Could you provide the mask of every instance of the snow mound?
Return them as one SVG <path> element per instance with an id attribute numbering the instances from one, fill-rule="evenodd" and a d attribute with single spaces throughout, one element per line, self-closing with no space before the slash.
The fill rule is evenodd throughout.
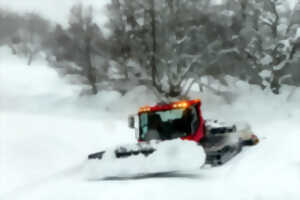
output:
<path id="1" fill-rule="evenodd" d="M 74 93 L 78 93 L 77 88 L 68 84 L 57 74 L 55 70 L 49 67 L 47 62 L 41 58 L 37 59 L 29 66 L 26 65 L 27 62 L 25 58 L 20 57 L 11 54 L 10 49 L 5 46 L 0 48 L 0 71 L 1 83 L 0 85 L 1 97 L 9 98 L 14 98 L 35 97 L 48 95 L 64 97 L 74 95 Z"/>
<path id="2" fill-rule="evenodd" d="M 102 179 L 112 177 L 125 177 L 140 176 L 148 174 L 162 173 L 166 172 L 183 171 L 199 169 L 205 162 L 206 156 L 203 148 L 194 142 L 188 141 L 184 141 L 180 139 L 175 139 L 177 140 L 166 141 L 159 143 L 151 143 L 156 150 L 155 152 L 146 157 L 142 155 L 133 156 L 125 158 L 116 158 L 115 156 L 114 149 L 111 149 L 106 152 L 101 160 L 94 159 L 92 160 L 88 160 L 83 172 L 86 179 L 93 180 Z"/>

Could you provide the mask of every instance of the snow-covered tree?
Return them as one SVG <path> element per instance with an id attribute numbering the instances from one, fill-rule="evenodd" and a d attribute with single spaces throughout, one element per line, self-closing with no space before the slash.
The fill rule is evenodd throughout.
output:
<path id="1" fill-rule="evenodd" d="M 99 89 L 101 89 L 98 84 L 106 79 L 107 62 L 104 51 L 101 50 L 105 48 L 105 40 L 102 32 L 94 20 L 93 10 L 92 6 L 86 7 L 81 4 L 77 4 L 71 8 L 69 20 L 69 25 L 67 28 L 57 25 L 48 42 L 49 54 L 48 59 L 51 64 L 60 70 L 64 74 L 71 74 L 76 76 L 79 82 L 87 85 L 89 89 L 83 93 L 93 94 L 97 94 Z"/>
<path id="2" fill-rule="evenodd" d="M 32 65 L 31 64 L 35 56 L 42 50 L 43 46 L 43 41 L 47 35 L 48 33 L 49 35 L 50 29 L 49 22 L 38 15 L 39 14 L 33 13 L 27 13 L 25 17 L 26 23 L 25 30 L 20 32 L 22 32 L 21 35 L 24 51 L 24 52 L 28 58 L 28 65 Z"/>
<path id="3" fill-rule="evenodd" d="M 133 61 L 138 64 L 140 71 L 146 74 L 151 80 L 151 85 L 156 92 L 166 97 L 177 97 L 184 96 L 189 88 L 188 81 L 191 77 L 193 70 L 203 62 L 216 45 L 214 39 L 209 31 L 204 32 L 205 27 L 209 27 L 214 26 L 209 24 L 209 14 L 206 10 L 211 1 L 191 1 L 168 0 L 160 1 L 152 0 L 148 1 L 114 0 L 109 7 L 110 11 L 110 20 L 109 27 L 112 33 L 111 40 L 120 45 L 117 60 L 126 70 L 128 61 Z M 203 63 L 202 67 L 206 66 Z"/>
<path id="4" fill-rule="evenodd" d="M 28 61 L 27 64 L 30 65 L 36 55 L 44 48 L 43 43 L 45 39 L 48 35 L 50 31 L 50 26 L 49 21 L 45 19 L 38 14 L 32 12 L 21 15 L 8 11 L 4 11 L 0 10 L 0 44 L 6 44 L 10 46 L 14 54 L 19 54 L 28 57 Z"/>
<path id="5" fill-rule="evenodd" d="M 270 87 L 275 94 L 278 94 L 281 86 L 281 81 L 286 75 L 286 68 L 289 68 L 292 52 L 297 43 L 289 33 L 291 21 L 290 11 L 286 1 L 282 0 L 248 0 L 236 0 L 232 1 L 226 1 L 227 10 L 233 13 L 231 19 L 233 24 L 228 28 L 233 31 L 233 40 L 229 41 L 230 43 L 234 43 L 236 47 L 236 58 L 241 58 L 242 61 L 246 63 L 252 74 L 249 78 L 249 82 L 261 85 L 263 87 Z"/>

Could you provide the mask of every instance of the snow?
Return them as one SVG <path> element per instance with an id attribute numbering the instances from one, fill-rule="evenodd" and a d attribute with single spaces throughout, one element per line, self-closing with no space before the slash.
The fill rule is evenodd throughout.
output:
<path id="1" fill-rule="evenodd" d="M 126 158 L 116 158 L 115 154 L 114 152 L 116 148 L 111 149 L 107 150 L 102 159 L 100 160 L 95 159 L 87 161 L 87 164 L 84 169 L 85 175 L 88 179 L 92 180 L 97 179 L 95 180 L 111 177 L 133 177 L 146 175 L 150 174 L 171 172 L 178 171 L 185 171 L 198 169 L 205 164 L 205 156 L 204 149 L 200 146 L 193 142 L 185 141 L 178 139 L 159 143 L 152 143 L 151 146 L 155 149 L 155 152 L 146 157 L 143 155 L 139 155 L 133 156 Z M 126 149 L 130 149 L 127 146 Z"/>
<path id="2" fill-rule="evenodd" d="M 267 65 L 271 64 L 273 60 L 271 56 L 270 55 L 266 55 L 260 60 L 262 61 L 260 61 L 262 65 Z"/>
<path id="3" fill-rule="evenodd" d="M 223 10 L 221 14 L 227 17 L 233 17 L 235 13 L 233 11 L 229 10 L 224 10 L 224 12 Z"/>
<path id="4" fill-rule="evenodd" d="M 295 37 L 295 41 L 299 40 L 300 38 L 300 28 L 297 28 L 296 34 Z"/>
<path id="5" fill-rule="evenodd" d="M 78 96 L 80 92 L 79 86 L 72 85 L 57 75 L 41 58 L 35 61 L 31 67 L 27 66 L 25 59 L 12 56 L 9 48 L 0 48 L 0 188 L 0 200 L 22 200 L 26 199 L 35 200 L 55 200 L 136 199 L 154 200 L 163 199 L 201 199 L 216 200 L 220 199 L 241 200 L 265 200 L 269 199 L 280 200 L 300 200 L 300 148 L 299 144 L 300 138 L 299 130 L 300 112 L 299 104 L 300 100 L 300 90 L 285 85 L 280 96 L 274 96 L 270 90 L 263 91 L 256 87 L 240 81 L 229 82 L 230 86 L 234 90 L 233 95 L 237 96 L 233 104 L 226 104 L 224 99 L 208 91 L 201 93 L 194 90 L 192 96 L 202 99 L 203 116 L 207 119 L 216 119 L 230 123 L 237 121 L 245 121 L 249 123 L 255 133 L 260 138 L 260 142 L 257 146 L 246 148 L 224 166 L 213 168 L 208 167 L 185 170 L 178 172 L 158 174 L 141 177 L 106 180 L 87 180 L 83 173 L 86 166 L 88 154 L 106 149 L 118 145 L 135 143 L 134 132 L 127 127 L 127 114 L 136 112 L 139 106 L 147 104 L 151 105 L 155 102 L 155 98 L 145 87 L 138 87 L 122 97 L 118 92 L 103 91 L 96 96 L 82 97 Z M 202 160 L 201 151 L 198 158 L 192 154 L 188 154 L 182 149 L 186 156 L 178 155 L 181 160 L 180 166 L 185 166 L 185 160 L 190 161 L 193 155 L 194 166 Z M 135 160 L 130 164 L 132 169 L 141 167 L 139 161 Z M 162 152 L 167 153 L 172 146 L 172 142 Z M 173 163 L 163 164 L 167 160 L 161 160 L 164 167 Z M 157 168 L 148 163 L 147 167 Z M 192 144 L 183 144 L 193 148 Z"/>
<path id="6" fill-rule="evenodd" d="M 270 78 L 272 75 L 272 71 L 268 70 L 263 70 L 259 75 L 263 78 Z"/>
<path id="7" fill-rule="evenodd" d="M 292 9 L 296 6 L 297 2 L 297 0 L 288 0 L 288 2 L 290 6 L 291 9 L 292 7 Z"/>

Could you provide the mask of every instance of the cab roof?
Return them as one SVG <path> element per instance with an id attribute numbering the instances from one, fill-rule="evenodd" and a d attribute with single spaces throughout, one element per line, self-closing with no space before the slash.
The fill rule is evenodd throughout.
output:
<path id="1" fill-rule="evenodd" d="M 177 101 L 166 104 L 159 104 L 152 106 L 147 106 L 149 105 L 144 106 L 139 109 L 139 114 L 141 113 L 157 111 L 171 110 L 174 109 L 184 109 L 192 105 L 196 104 L 201 103 L 201 100 L 199 99 L 195 99 L 193 100 L 185 100 Z"/>

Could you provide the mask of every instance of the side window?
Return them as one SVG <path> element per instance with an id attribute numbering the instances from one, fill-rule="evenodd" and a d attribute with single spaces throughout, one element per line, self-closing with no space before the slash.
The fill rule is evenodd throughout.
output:
<path id="1" fill-rule="evenodd" d="M 141 134 L 141 138 L 144 138 L 146 133 L 148 132 L 148 115 L 145 113 L 144 113 L 140 115 L 140 122 Z"/>
<path id="2" fill-rule="evenodd" d="M 191 108 L 191 130 L 192 134 L 196 132 L 200 124 L 199 113 L 198 115 L 197 105 L 195 105 L 189 108 Z"/>

